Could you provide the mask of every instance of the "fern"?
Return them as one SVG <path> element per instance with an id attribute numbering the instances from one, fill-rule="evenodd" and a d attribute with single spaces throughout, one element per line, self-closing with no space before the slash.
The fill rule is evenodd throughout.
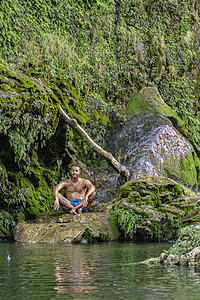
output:
<path id="1" fill-rule="evenodd" d="M 124 209 L 114 208 L 114 213 L 117 217 L 117 219 L 118 225 L 120 230 L 123 231 L 126 238 L 128 237 L 133 238 L 134 235 L 137 229 L 138 223 L 141 219 L 141 216 L 137 214 L 131 209 Z"/>

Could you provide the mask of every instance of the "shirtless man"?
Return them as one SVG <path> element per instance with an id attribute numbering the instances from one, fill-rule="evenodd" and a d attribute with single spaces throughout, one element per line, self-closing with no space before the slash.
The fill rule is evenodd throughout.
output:
<path id="1" fill-rule="evenodd" d="M 79 179 L 80 172 L 81 174 L 80 167 L 76 165 L 72 165 L 70 172 L 71 178 L 60 182 L 60 183 L 53 188 L 53 194 L 55 201 L 53 206 L 54 210 L 58 210 L 60 206 L 67 212 L 70 212 L 71 214 L 75 214 L 83 212 L 86 212 L 95 198 L 96 194 L 95 190 L 95 186 L 88 180 L 80 178 Z M 64 188 L 65 193 L 66 197 L 59 193 L 59 191 Z"/>

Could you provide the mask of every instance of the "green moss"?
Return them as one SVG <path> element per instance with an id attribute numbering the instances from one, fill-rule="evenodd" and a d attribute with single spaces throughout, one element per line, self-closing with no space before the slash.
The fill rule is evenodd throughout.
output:
<path id="1" fill-rule="evenodd" d="M 119 240 L 121 236 L 118 225 L 118 222 L 117 217 L 113 211 L 112 210 L 109 214 L 108 219 L 107 219 L 112 232 L 112 239 L 115 240 Z"/>
<path id="2" fill-rule="evenodd" d="M 134 200 L 138 202 L 143 201 L 155 207 L 159 206 L 160 204 L 174 199 L 184 194 L 184 192 L 183 187 L 177 184 L 169 184 L 165 183 L 157 185 L 154 185 L 145 181 L 139 180 L 141 179 L 137 179 L 128 182 L 124 184 L 124 185 L 120 187 L 120 194 L 118 199 L 127 198 L 128 203 L 129 202 L 134 202 Z"/>
<path id="3" fill-rule="evenodd" d="M 136 202 L 137 201 L 142 199 L 141 195 L 138 193 L 140 192 L 134 191 L 133 190 L 127 198 L 127 202 L 132 203 Z"/>
<path id="4" fill-rule="evenodd" d="M 160 241 L 173 239 L 176 235 L 177 227 L 173 220 L 168 219 L 163 222 L 164 223 L 157 222 L 153 222 L 150 227 L 150 233 L 152 240 L 155 240 Z"/>
<path id="5" fill-rule="evenodd" d="M 98 119 L 99 123 L 105 126 L 106 128 L 110 122 L 109 117 L 107 115 L 103 114 L 99 114 Z"/>
<path id="6" fill-rule="evenodd" d="M 88 228 L 86 228 L 82 236 L 81 235 L 81 240 L 84 239 L 85 239 L 89 242 L 93 242 L 93 237 L 92 230 Z"/>
<path id="7" fill-rule="evenodd" d="M 17 212 L 16 218 L 17 216 L 17 221 L 18 223 L 22 221 L 25 221 L 25 214 L 21 212 L 19 212 L 18 214 Z"/>
<path id="8" fill-rule="evenodd" d="M 0 86 L 0 90 L 5 91 L 5 92 L 9 90 L 10 90 L 10 86 L 7 84 L 1 84 Z"/>
<path id="9" fill-rule="evenodd" d="M 66 110 L 69 115 L 70 116 L 71 116 L 78 120 L 80 123 L 85 124 L 87 123 L 89 117 L 87 113 L 84 113 L 81 109 L 77 107 L 75 109 L 71 104 L 70 106 L 67 102 L 67 98 L 63 103 L 62 107 Z"/>
<path id="10" fill-rule="evenodd" d="M 0 64 L 5 65 L 3 66 L 7 67 L 7 63 L 1 58 L 0 59 Z"/>
<path id="11" fill-rule="evenodd" d="M 167 167 L 166 166 L 167 173 L 171 178 L 178 179 L 178 181 L 184 185 L 192 187 L 194 190 L 198 190 L 198 168 L 200 167 L 198 159 L 196 162 L 194 159 L 194 154 L 189 151 L 184 154 L 184 156 L 181 156 L 179 160 L 179 164 L 174 164 L 173 167 L 173 172 L 167 169 Z M 170 166 L 171 162 L 169 159 L 168 163 Z"/>
<path id="12" fill-rule="evenodd" d="M 129 101 L 126 107 L 126 113 L 128 118 L 137 113 L 142 112 L 146 112 L 151 113 L 155 112 L 155 108 L 148 104 L 140 94 L 135 94 Z"/>
<path id="13" fill-rule="evenodd" d="M 129 101 L 126 107 L 126 111 L 127 117 L 131 117 L 133 115 L 137 113 L 158 113 L 161 115 L 166 116 L 166 117 L 175 119 L 179 127 L 185 125 L 184 121 L 173 111 L 171 107 L 166 104 L 161 97 L 157 89 L 158 88 L 145 88 L 140 91 L 140 93 L 134 95 Z"/>
<path id="14" fill-rule="evenodd" d="M 0 68 L 2 74 L 3 88 L 9 86 L 1 95 L 1 107 L 2 111 L 1 118 L 1 125 L 0 129 L 6 140 L 7 154 L 5 150 L 2 157 L 4 165 L 0 176 L 4 177 L 4 185 L 1 186 L 1 192 L 0 199 L 4 206 L 8 206 L 8 211 L 10 211 L 14 205 L 16 211 L 12 213 L 12 218 L 9 224 L 8 234 L 15 224 L 21 220 L 33 218 L 40 213 L 52 209 L 53 196 L 52 195 L 52 188 L 61 178 L 61 172 L 57 166 L 50 170 L 43 165 L 39 161 L 37 153 L 38 149 L 44 147 L 45 143 L 53 136 L 59 123 L 59 114 L 58 99 L 42 82 L 38 83 L 29 78 L 13 73 L 7 68 L 1 65 Z M 11 160 L 10 164 L 14 165 L 12 172 L 9 171 L 9 179 L 6 172 L 7 164 Z M 2 227 L 6 229 L 4 222 Z"/>
<path id="15" fill-rule="evenodd" d="M 40 213 L 41 212 L 39 208 L 39 204 L 38 207 L 34 206 L 29 206 L 31 207 L 27 210 L 30 217 L 32 217 L 34 219 L 36 215 L 37 217 Z M 37 202 L 33 203 L 36 204 L 36 203 Z"/>
<path id="16" fill-rule="evenodd" d="M 2 209 L 1 208 L 0 217 L 0 238 L 8 238 L 12 237 L 12 231 L 14 225 L 15 227 L 16 223 L 15 216 L 15 212 L 14 210 L 9 212 Z"/>
<path id="17" fill-rule="evenodd" d="M 161 207 L 160 206 L 159 211 L 166 213 L 169 213 L 174 215 L 174 216 L 178 218 L 182 217 L 182 212 L 179 210 L 175 208 L 169 207 Z"/>
<path id="18" fill-rule="evenodd" d="M 181 224 L 179 224 L 179 219 L 183 217 L 187 213 L 193 211 L 194 207 L 193 203 L 188 203 L 187 208 L 183 203 L 183 199 L 185 192 L 182 186 L 169 179 L 162 177 L 144 177 L 129 181 L 121 187 L 121 192 L 113 206 L 113 210 L 118 219 L 118 225 L 122 233 L 122 239 L 127 237 L 135 240 L 158 241 L 171 239 L 175 238 L 178 229 Z M 129 230 L 133 229 L 133 233 Z"/>
<path id="19" fill-rule="evenodd" d="M 186 254 L 193 249 L 200 246 L 200 234 L 199 225 L 189 225 L 191 226 L 187 226 L 179 231 L 179 237 L 176 242 L 169 250 L 165 251 L 166 257 L 166 258 L 171 254 L 180 256 Z"/>
<path id="20" fill-rule="evenodd" d="M 183 171 L 182 175 L 181 173 L 181 177 L 183 181 L 183 182 L 188 184 L 194 188 L 198 189 L 197 188 L 198 184 L 197 181 L 197 177 L 195 173 L 194 175 L 194 171 L 196 167 L 195 164 L 193 157 L 194 156 L 186 153 L 184 160 L 183 157 L 180 161 L 181 170 L 187 170 L 187 173 Z M 197 166 L 200 167 L 200 164 Z"/>
<path id="21" fill-rule="evenodd" d="M 125 184 L 124 185 L 120 187 L 120 196 L 121 198 L 126 197 L 128 197 L 129 194 L 132 190 L 132 188 L 129 184 L 129 183 Z"/>
<path id="22" fill-rule="evenodd" d="M 103 243 L 104 242 L 108 241 L 108 234 L 101 234 L 100 239 Z"/>
<path id="23" fill-rule="evenodd" d="M 32 169 L 32 173 L 31 178 L 34 178 L 35 184 L 36 182 L 36 187 L 32 184 L 30 180 L 25 177 L 20 178 L 19 185 L 24 191 L 26 195 L 26 201 L 28 205 L 27 210 L 31 215 L 33 215 L 37 216 L 39 213 L 50 210 L 52 207 L 53 199 L 52 192 L 52 188 L 49 186 L 44 177 L 45 169 L 36 170 Z M 46 172 L 50 172 L 47 169 Z"/>
<path id="24" fill-rule="evenodd" d="M 21 82 L 20 83 L 19 87 L 23 88 L 23 90 L 27 89 L 31 89 L 31 88 L 33 89 L 38 88 L 34 82 L 30 79 L 26 77 L 23 77 L 19 76 L 21 77 L 16 77 L 17 81 Z"/>
<path id="25" fill-rule="evenodd" d="M 152 193 L 148 200 L 148 202 L 151 206 L 155 208 L 155 207 L 158 208 L 162 203 L 161 199 L 160 198 L 160 194 L 158 190 L 157 193 Z"/>

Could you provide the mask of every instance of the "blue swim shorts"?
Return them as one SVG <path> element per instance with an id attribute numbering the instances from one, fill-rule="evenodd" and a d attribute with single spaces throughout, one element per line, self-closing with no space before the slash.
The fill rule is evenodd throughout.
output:
<path id="1" fill-rule="evenodd" d="M 80 199 L 74 199 L 70 200 L 71 205 L 75 207 L 83 200 Z M 65 213 L 69 213 L 71 210 L 72 209 L 63 209 Z M 84 210 L 83 208 L 82 212 L 84 213 L 88 212 L 88 209 Z"/>

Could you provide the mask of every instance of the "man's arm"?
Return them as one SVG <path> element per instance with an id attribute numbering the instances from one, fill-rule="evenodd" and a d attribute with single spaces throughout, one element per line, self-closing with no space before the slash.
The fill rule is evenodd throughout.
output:
<path id="1" fill-rule="evenodd" d="M 95 191 L 95 187 L 89 180 L 85 180 L 85 185 L 88 189 L 85 195 L 85 204 L 84 202 L 83 207 L 86 207 L 88 204 L 88 199 Z"/>
<path id="2" fill-rule="evenodd" d="M 54 199 L 55 199 L 54 206 L 53 205 L 54 210 L 58 210 L 60 206 L 59 200 L 58 193 L 62 188 L 66 187 L 67 184 L 66 181 L 61 181 L 60 183 L 53 188 L 53 193 L 52 191 L 53 195 Z"/>

